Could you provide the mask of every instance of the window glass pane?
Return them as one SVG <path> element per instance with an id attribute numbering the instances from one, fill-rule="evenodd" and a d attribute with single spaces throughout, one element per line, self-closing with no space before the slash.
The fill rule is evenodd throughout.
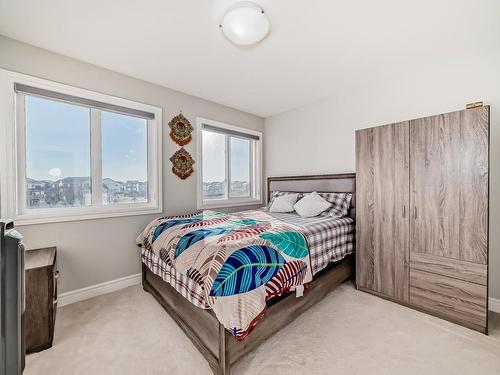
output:
<path id="1" fill-rule="evenodd" d="M 202 146 L 203 168 L 202 172 L 203 178 L 203 199 L 227 199 L 226 188 L 226 162 L 225 158 L 226 150 L 226 135 L 209 131 L 203 129 L 202 138 Z"/>
<path id="2" fill-rule="evenodd" d="M 57 101 L 26 95 L 25 100 L 26 158 L 26 205 L 27 209 L 38 208 L 86 206 L 91 204 L 90 162 L 90 112 L 88 108 Z"/>
<path id="3" fill-rule="evenodd" d="M 230 197 L 250 197 L 250 169 L 251 165 L 250 158 L 251 158 L 250 151 L 250 140 L 234 137 L 230 137 L 230 174 L 231 178 L 230 185 Z"/>
<path id="4" fill-rule="evenodd" d="M 102 160 L 103 204 L 139 203 L 148 201 L 147 172 L 147 120 L 126 115 L 102 111 L 101 116 Z"/>

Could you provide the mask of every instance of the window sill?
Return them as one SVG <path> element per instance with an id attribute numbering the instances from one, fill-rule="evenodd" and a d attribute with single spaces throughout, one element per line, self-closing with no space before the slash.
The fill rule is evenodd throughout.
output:
<path id="1" fill-rule="evenodd" d="M 42 224 L 57 223 L 77 221 L 101 219 L 134 216 L 159 214 L 163 213 L 163 209 L 156 208 L 148 208 L 129 210 L 131 209 L 125 210 L 102 211 L 100 212 L 96 211 L 92 212 L 77 214 L 69 214 L 65 215 L 61 214 L 31 214 L 19 215 L 14 218 L 15 225 L 20 226 Z"/>
<path id="2" fill-rule="evenodd" d="M 229 201 L 218 201 L 220 202 L 215 201 L 208 203 L 204 203 L 196 205 L 198 209 L 213 209 L 220 208 L 239 207 L 255 205 L 261 205 L 263 200 L 259 199 L 255 199 L 253 200 L 243 200 L 239 201 L 235 200 Z"/>

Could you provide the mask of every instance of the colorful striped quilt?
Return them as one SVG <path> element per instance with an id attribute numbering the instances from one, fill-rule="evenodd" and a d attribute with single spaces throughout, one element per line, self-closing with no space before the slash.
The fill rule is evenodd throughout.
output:
<path id="1" fill-rule="evenodd" d="M 229 214 L 211 211 L 205 211 L 192 215 L 158 218 L 149 224 L 137 240 L 144 253 L 149 253 L 159 258 L 181 275 L 197 286 L 202 292 L 203 301 L 198 304 L 212 309 L 221 323 L 239 340 L 244 339 L 264 314 L 267 300 L 288 291 L 295 286 L 304 284 L 312 280 L 311 264 L 307 241 L 297 228 L 273 217 L 262 211 L 252 211 Z"/>

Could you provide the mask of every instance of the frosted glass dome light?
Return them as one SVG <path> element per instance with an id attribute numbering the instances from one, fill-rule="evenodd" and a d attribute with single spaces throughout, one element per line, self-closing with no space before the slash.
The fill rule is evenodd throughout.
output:
<path id="1" fill-rule="evenodd" d="M 242 2 L 235 3 L 224 15 L 219 25 L 223 33 L 229 40 L 235 44 L 243 46 L 249 46 L 257 43 L 264 39 L 268 34 L 270 29 L 270 23 L 262 8 L 257 4 L 247 1 L 240 1 Z"/>

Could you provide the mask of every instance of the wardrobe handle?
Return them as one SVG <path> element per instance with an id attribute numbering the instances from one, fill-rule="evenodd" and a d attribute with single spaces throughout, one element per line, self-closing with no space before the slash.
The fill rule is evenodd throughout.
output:
<path id="1" fill-rule="evenodd" d="M 414 206 L 414 217 L 416 220 L 418 216 L 417 213 L 417 208 L 418 207 Z"/>
<path id="2" fill-rule="evenodd" d="M 403 218 L 405 218 L 406 214 L 406 207 L 407 206 L 403 205 Z"/>

